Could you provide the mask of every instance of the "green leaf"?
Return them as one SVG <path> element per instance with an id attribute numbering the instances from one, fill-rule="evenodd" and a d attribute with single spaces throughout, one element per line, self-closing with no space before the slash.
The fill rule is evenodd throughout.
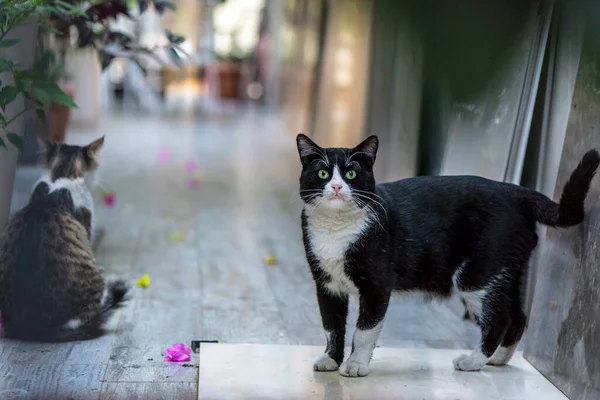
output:
<path id="1" fill-rule="evenodd" d="M 41 24 L 38 24 L 39 29 L 47 33 L 52 33 L 60 35 L 62 35 L 62 33 L 58 30 L 50 26 Z"/>
<path id="2" fill-rule="evenodd" d="M 0 91 L 0 106 L 4 112 L 6 106 L 16 99 L 17 96 L 20 91 L 15 87 L 13 86 L 4 86 Z"/>
<path id="3" fill-rule="evenodd" d="M 185 37 L 180 35 L 175 34 L 170 31 L 167 29 L 165 29 L 165 34 L 168 40 L 172 43 L 178 45 L 184 42 L 185 41 Z"/>
<path id="4" fill-rule="evenodd" d="M 77 106 L 69 95 L 63 92 L 57 84 L 53 82 L 44 81 L 40 82 L 35 82 L 32 89 L 32 93 L 36 100 L 46 105 L 55 104 L 59 104 L 64 105 L 70 108 L 77 108 Z"/>
<path id="5" fill-rule="evenodd" d="M 6 72 L 12 70 L 15 64 L 12 61 L 5 59 L 0 58 L 0 72 Z"/>
<path id="6" fill-rule="evenodd" d="M 181 58 L 174 48 L 169 47 L 168 49 L 167 47 L 167 53 L 168 55 L 175 64 L 180 67 L 183 65 L 183 62 Z"/>
<path id="7" fill-rule="evenodd" d="M 0 41 L 0 47 L 10 47 L 16 44 L 21 40 L 19 39 L 6 39 Z"/>
<path id="8" fill-rule="evenodd" d="M 10 132 L 6 134 L 7 139 L 16 147 L 20 149 L 22 149 L 24 144 L 23 140 L 20 136 L 15 133 Z"/>
<path id="9" fill-rule="evenodd" d="M 36 113 L 39 119 L 45 124 L 47 121 L 45 111 L 42 109 L 36 109 Z"/>
<path id="10" fill-rule="evenodd" d="M 0 147 L 2 147 L 7 150 L 8 150 L 6 145 L 3 139 L 0 136 Z"/>
<path id="11" fill-rule="evenodd" d="M 33 71 L 23 70 L 14 71 L 13 75 L 15 83 L 15 86 L 19 89 L 23 91 L 30 87 L 33 83 L 36 76 L 34 75 Z"/>

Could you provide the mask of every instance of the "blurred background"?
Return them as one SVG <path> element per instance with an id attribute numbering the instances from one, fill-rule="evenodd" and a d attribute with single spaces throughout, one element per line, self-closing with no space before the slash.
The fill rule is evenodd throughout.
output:
<path id="1" fill-rule="evenodd" d="M 305 132 L 322 146 L 353 146 L 372 133 L 381 138 L 375 176 L 381 182 L 419 175 L 474 174 L 535 188 L 554 199 L 586 149 L 600 146 L 600 88 L 598 67 L 600 6 L 593 0 L 141 0 L 109 2 L 86 20 L 47 16 L 59 33 L 37 29 L 35 24 L 21 28 L 18 54 L 24 64 L 38 67 L 72 97 L 78 108 L 53 103 L 45 108 L 46 123 L 33 112 L 23 114 L 14 130 L 25 139 L 20 154 L 13 148 L 1 155 L 0 223 L 24 204 L 42 169 L 38 134 L 59 142 L 82 144 L 107 135 L 100 168 L 94 241 L 99 263 L 111 273 L 136 279 L 147 272 L 154 283 L 137 296 L 121 321 L 122 332 L 107 353 L 124 357 L 107 361 L 123 369 L 135 362 L 153 368 L 145 353 L 168 342 L 192 338 L 242 343 L 324 344 L 312 282 L 302 249 L 297 188 L 300 166 L 295 147 L 295 134 Z M 566 233 L 542 229 L 526 292 L 532 317 L 523 347 L 527 358 L 555 384 L 577 399 L 593 399 L 600 387 L 600 347 L 592 345 L 599 335 L 598 266 L 598 182 L 591 187 L 589 220 Z M 405 298 L 393 300 L 381 340 L 381 346 L 443 348 L 474 347 L 478 340 L 478 329 L 463 318 L 464 309 L 457 299 L 440 304 Z"/>

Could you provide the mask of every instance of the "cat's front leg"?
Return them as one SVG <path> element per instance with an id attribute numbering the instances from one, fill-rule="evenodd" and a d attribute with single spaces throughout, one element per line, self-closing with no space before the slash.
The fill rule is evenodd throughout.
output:
<path id="1" fill-rule="evenodd" d="M 327 339 L 327 344 L 325 352 L 317 357 L 314 362 L 313 369 L 316 371 L 336 371 L 344 358 L 345 334 L 348 309 L 348 296 L 344 294 L 333 294 L 327 289 L 323 287 L 321 283 L 317 282 L 317 297 L 323 326 Z"/>
<path id="2" fill-rule="evenodd" d="M 360 377 L 369 375 L 369 365 L 378 339 L 381 332 L 391 293 L 387 291 L 382 292 L 374 289 L 367 291 L 363 291 L 360 296 L 359 303 L 359 314 L 353 339 L 352 346 L 352 352 L 348 359 L 341 365 L 339 371 L 341 375 L 349 377 Z"/>

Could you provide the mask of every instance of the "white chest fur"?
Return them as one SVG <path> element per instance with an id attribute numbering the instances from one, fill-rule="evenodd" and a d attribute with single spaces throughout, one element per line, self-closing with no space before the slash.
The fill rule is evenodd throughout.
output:
<path id="1" fill-rule="evenodd" d="M 312 253 L 319 262 L 319 266 L 331 277 L 331 281 L 327 284 L 327 288 L 334 294 L 351 294 L 358 295 L 358 290 L 354 284 L 345 272 L 345 255 L 347 251 L 357 240 L 362 232 L 368 228 L 371 220 L 369 214 L 364 209 L 354 208 L 347 210 L 310 209 L 306 207 L 305 212 L 307 219 L 307 231 Z"/>

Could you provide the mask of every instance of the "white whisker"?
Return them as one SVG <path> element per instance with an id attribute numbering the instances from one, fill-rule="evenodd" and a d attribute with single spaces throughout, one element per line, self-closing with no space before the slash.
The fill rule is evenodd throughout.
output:
<path id="1" fill-rule="evenodd" d="M 388 218 L 387 211 L 383 204 L 375 199 L 369 197 L 369 196 L 359 193 L 361 191 L 354 191 L 354 195 L 360 198 L 364 198 L 369 200 L 380 206 L 383 211 L 385 215 L 386 219 Z"/>
<path id="2" fill-rule="evenodd" d="M 353 160 L 351 159 L 356 155 L 362 154 L 366 155 L 370 157 L 370 154 L 369 154 L 365 152 L 356 152 L 352 153 L 350 157 L 349 157 L 347 161 L 346 166 L 348 166 L 348 163 Z"/>
<path id="3" fill-rule="evenodd" d="M 382 224 L 378 214 L 376 213 L 374 209 L 363 200 L 362 200 L 358 198 L 353 199 L 358 203 L 358 205 L 363 207 L 367 209 L 368 210 L 370 215 L 381 228 L 384 231 L 386 231 Z"/>
<path id="4" fill-rule="evenodd" d="M 325 151 L 322 151 L 324 150 L 319 148 L 316 150 L 318 150 L 322 157 L 323 162 L 327 165 L 328 169 L 330 166 L 330 164 Z"/>

